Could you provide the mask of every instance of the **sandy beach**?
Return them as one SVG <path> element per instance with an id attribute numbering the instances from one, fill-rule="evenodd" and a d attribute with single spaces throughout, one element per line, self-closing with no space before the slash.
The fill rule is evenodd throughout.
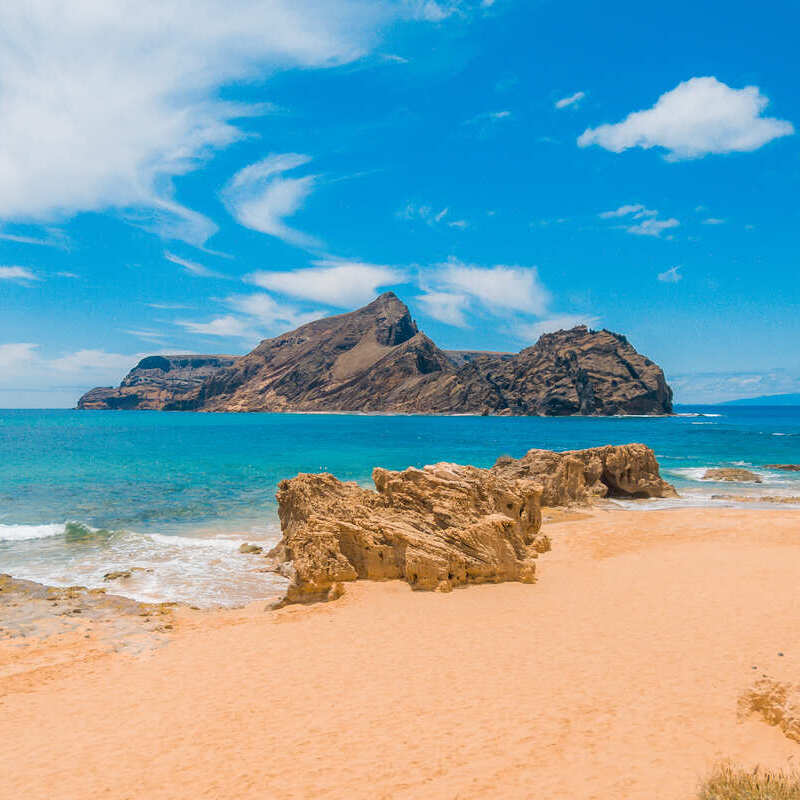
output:
<path id="1" fill-rule="evenodd" d="M 742 765 L 789 768 L 800 762 L 800 745 L 756 717 L 739 718 L 736 701 L 757 677 L 800 680 L 797 610 L 800 604 L 800 517 L 795 510 L 740 509 L 601 510 L 557 517 L 544 523 L 554 549 L 540 558 L 538 583 L 470 586 L 447 594 L 413 591 L 403 582 L 348 584 L 345 596 L 335 602 L 266 612 L 263 601 L 238 610 L 201 612 L 179 607 L 149 635 L 146 624 L 137 627 L 135 647 L 126 647 L 129 627 L 119 625 L 112 636 L 98 619 L 0 640 L 0 707 L 3 719 L 3 746 L 0 750 L 0 797 L 27 798 L 338 798 L 385 797 L 690 798 L 712 765 L 725 758 Z"/>

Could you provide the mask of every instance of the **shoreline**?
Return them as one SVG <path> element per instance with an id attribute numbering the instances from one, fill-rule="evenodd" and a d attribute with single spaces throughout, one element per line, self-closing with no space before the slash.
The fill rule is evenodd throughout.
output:
<path id="1" fill-rule="evenodd" d="M 643 514 L 615 507 L 545 512 L 545 529 L 554 549 L 542 556 L 537 584 L 473 584 L 448 593 L 416 592 L 400 581 L 346 583 L 344 596 L 332 602 L 265 612 L 263 599 L 238 609 L 197 611 L 181 606 L 169 609 L 170 628 L 153 632 L 135 614 L 136 631 L 108 623 L 86 618 L 69 631 L 0 640 L 0 697 L 9 745 L 0 755 L 0 794 L 31 798 L 83 796 L 169 798 L 178 784 L 187 796 L 383 797 L 528 796 L 534 785 L 540 798 L 616 796 L 644 800 L 690 797 L 701 779 L 719 760 L 732 759 L 745 767 L 784 768 L 800 758 L 800 745 L 756 717 L 739 717 L 736 701 L 757 677 L 797 682 L 800 675 L 793 610 L 799 601 L 800 537 L 795 509 L 669 509 Z M 48 758 L 30 758 L 46 747 Z"/>

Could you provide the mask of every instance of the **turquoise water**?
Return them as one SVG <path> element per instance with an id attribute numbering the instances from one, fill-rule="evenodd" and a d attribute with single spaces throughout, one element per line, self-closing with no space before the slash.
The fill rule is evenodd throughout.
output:
<path id="1" fill-rule="evenodd" d="M 101 585 L 104 572 L 138 565 L 148 570 L 113 590 L 148 599 L 185 599 L 204 604 L 237 602 L 277 590 L 275 577 L 255 571 L 259 561 L 236 552 L 242 541 L 275 542 L 278 534 L 274 495 L 278 480 L 301 471 L 323 471 L 368 484 L 372 467 L 401 468 L 444 460 L 489 467 L 500 455 L 520 456 L 533 447 L 559 450 L 638 441 L 652 446 L 659 458 L 664 476 L 678 487 L 685 503 L 714 503 L 712 493 L 800 494 L 800 474 L 763 470 L 764 463 L 800 463 L 800 407 L 705 407 L 678 407 L 679 416 L 667 418 L 533 418 L 159 413 L 145 412 L 0 411 L 0 571 L 51 583 Z M 741 488 L 698 480 L 706 467 L 723 465 L 756 468 L 765 483 Z"/>

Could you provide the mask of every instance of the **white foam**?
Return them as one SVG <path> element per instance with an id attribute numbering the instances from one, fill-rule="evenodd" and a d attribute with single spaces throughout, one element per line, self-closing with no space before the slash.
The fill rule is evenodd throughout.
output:
<path id="1" fill-rule="evenodd" d="M 234 539 L 224 538 L 198 538 L 179 535 L 167 535 L 152 533 L 146 536 L 155 543 L 166 546 L 180 548 L 185 547 L 189 548 L 196 547 L 221 550 L 224 551 L 236 551 L 245 540 L 241 538 Z"/>
<path id="2" fill-rule="evenodd" d="M 46 538 L 65 534 L 65 523 L 53 523 L 51 524 L 29 525 L 0 524 L 0 541 L 22 541 Z"/>

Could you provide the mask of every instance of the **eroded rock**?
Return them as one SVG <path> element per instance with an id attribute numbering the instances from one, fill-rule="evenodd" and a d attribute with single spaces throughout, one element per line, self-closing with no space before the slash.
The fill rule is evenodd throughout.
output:
<path id="1" fill-rule="evenodd" d="M 765 677 L 755 682 L 751 688 L 743 694 L 739 701 L 739 712 L 743 715 L 751 713 L 759 714 L 766 723 L 778 727 L 787 738 L 800 742 L 800 686 L 775 680 L 771 678 Z"/>
<path id="2" fill-rule="evenodd" d="M 550 550 L 550 538 L 540 532 L 543 485 L 550 505 L 586 502 L 597 496 L 658 497 L 673 495 L 675 490 L 660 478 L 653 450 L 637 444 L 558 454 L 533 450 L 520 460 L 502 459 L 491 470 L 446 463 L 401 471 L 373 470 L 374 491 L 350 482 L 345 484 L 329 474 L 302 474 L 280 483 L 277 495 L 283 538 L 270 554 L 275 569 L 291 581 L 286 602 L 304 602 L 328 599 L 333 586 L 358 579 L 404 579 L 414 588 L 445 592 L 462 584 L 507 581 L 534 582 L 537 555 Z"/>
<path id="3" fill-rule="evenodd" d="M 660 477 L 659 466 L 652 449 L 642 444 L 635 443 L 625 445 L 600 447 L 581 450 L 558 452 L 537 449 L 531 450 L 519 460 L 506 457 L 499 459 L 491 471 L 507 477 L 534 479 L 542 485 L 542 506 L 563 506 L 588 503 L 597 498 L 659 498 L 677 496 L 675 489 Z"/>

